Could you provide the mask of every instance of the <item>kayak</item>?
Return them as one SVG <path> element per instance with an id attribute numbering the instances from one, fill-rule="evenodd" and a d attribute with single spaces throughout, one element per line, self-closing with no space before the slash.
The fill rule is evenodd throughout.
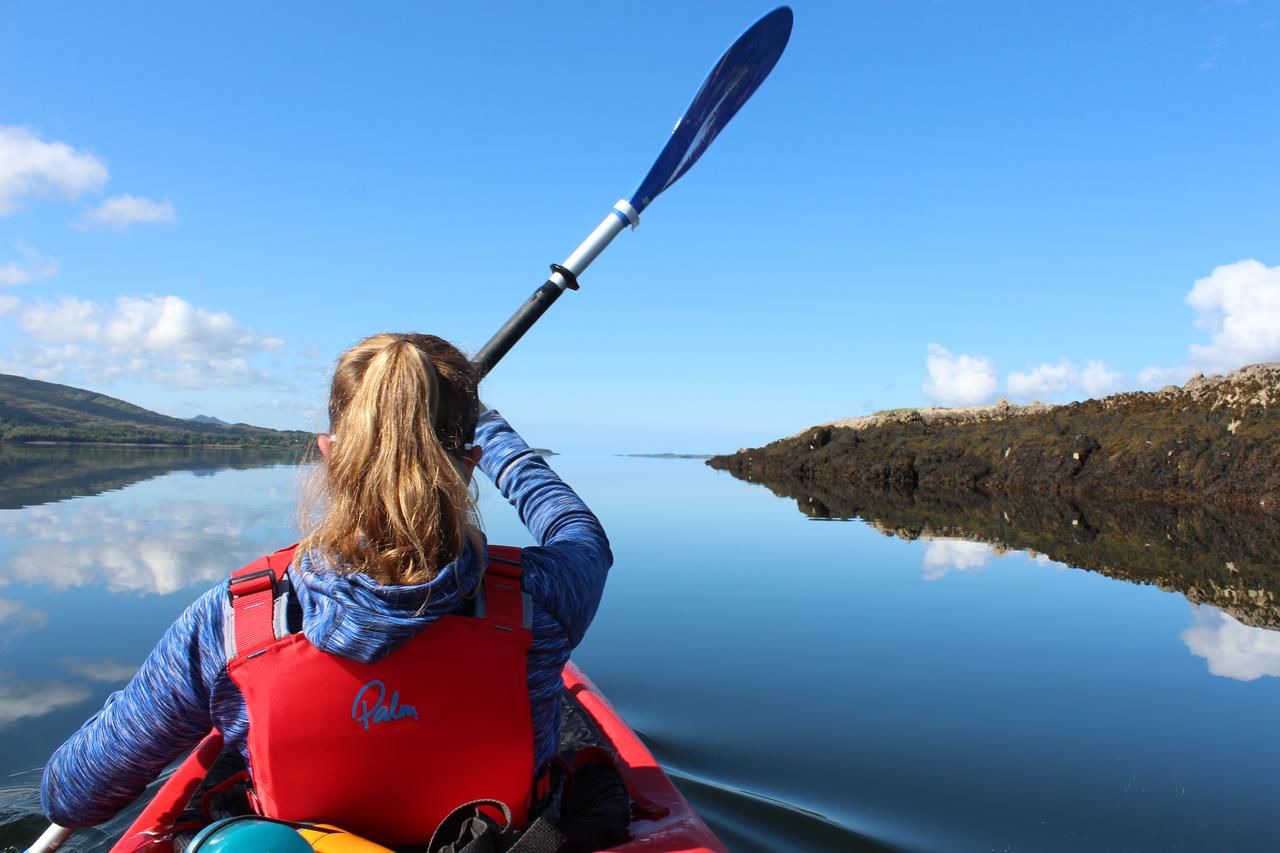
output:
<path id="1" fill-rule="evenodd" d="M 633 809 L 628 841 L 610 850 L 638 853 L 727 853 L 727 849 L 703 822 L 630 727 L 580 669 L 570 662 L 563 672 L 564 719 L 576 729 L 575 737 L 587 736 L 610 755 L 631 796 Z M 223 748 L 221 736 L 216 732 L 207 736 L 169 776 L 123 836 L 112 848 L 110 853 L 172 853 L 175 827 Z"/>

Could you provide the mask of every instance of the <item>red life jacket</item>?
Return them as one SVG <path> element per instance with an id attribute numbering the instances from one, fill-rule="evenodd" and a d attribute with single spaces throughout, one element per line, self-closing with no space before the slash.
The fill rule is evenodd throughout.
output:
<path id="1" fill-rule="evenodd" d="M 527 683 L 527 653 L 531 643 L 530 604 L 521 587 L 520 548 L 489 546 L 487 570 L 476 600 L 475 616 L 446 615 L 376 662 L 361 663 L 316 649 L 303 634 L 286 632 L 284 577 L 295 550 L 293 545 L 235 571 L 230 588 L 232 624 L 227 628 L 228 675 L 243 693 L 247 707 L 249 764 L 257 808 L 266 816 L 289 820 L 325 822 L 388 845 L 425 844 L 443 818 L 458 805 L 477 799 L 497 799 L 511 806 L 517 826 L 525 826 L 534 784 L 533 732 Z"/>

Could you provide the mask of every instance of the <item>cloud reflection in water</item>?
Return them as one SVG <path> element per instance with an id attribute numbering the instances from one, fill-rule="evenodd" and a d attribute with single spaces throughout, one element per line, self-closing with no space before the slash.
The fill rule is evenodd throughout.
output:
<path id="1" fill-rule="evenodd" d="M 963 572 L 970 571 L 978 571 L 986 567 L 998 554 L 994 547 L 987 543 L 955 539 L 933 539 L 928 542 L 923 560 L 924 580 L 936 580 L 953 571 Z"/>
<path id="2" fill-rule="evenodd" d="M 0 727 L 25 719 L 33 719 L 63 708 L 74 706 L 88 699 L 91 694 L 90 689 L 83 685 L 54 681 L 26 682 L 11 682 L 7 673 L 0 672 Z"/>
<path id="3" fill-rule="evenodd" d="M 1211 674 L 1243 681 L 1252 681 L 1265 676 L 1280 677 L 1280 632 L 1244 624 L 1227 613 L 1209 604 L 1195 607 L 1195 623 L 1181 634 L 1182 639 L 1193 655 L 1206 659 Z M 934 581 L 951 572 L 974 572 L 983 570 L 996 558 L 1005 554 L 988 543 L 955 539 L 933 539 L 928 541 L 922 565 L 925 580 Z M 1068 568 L 1042 554 L 1028 555 L 1028 562 L 1064 570 Z"/>
<path id="4" fill-rule="evenodd" d="M 42 585 L 59 591 L 88 585 L 99 586 L 113 593 L 169 594 L 198 583 L 212 583 L 227 577 L 234 568 L 284 543 L 266 538 L 270 531 L 280 529 L 288 517 L 283 508 L 247 507 L 223 503 L 176 502 L 153 506 L 132 507 L 93 502 L 72 502 L 41 506 L 13 513 L 0 513 L 0 538 L 17 545 L 0 562 L 0 587 L 15 583 Z"/>
<path id="5" fill-rule="evenodd" d="M 0 728 L 23 719 L 32 719 L 85 702 L 102 689 L 91 685 L 122 686 L 131 679 L 138 669 L 138 665 L 123 664 L 111 659 L 94 660 L 79 658 L 65 658 L 60 662 L 62 670 L 71 675 L 71 679 L 50 679 L 26 680 L 14 678 L 12 672 L 0 670 Z"/>
<path id="6" fill-rule="evenodd" d="M 1280 632 L 1245 625 L 1217 608 L 1208 605 L 1196 607 L 1194 624 L 1182 633 L 1182 639 L 1192 653 L 1207 660 L 1209 670 L 1212 674 L 1244 681 L 1252 681 L 1264 676 L 1280 677 Z"/>
<path id="7" fill-rule="evenodd" d="M 22 602 L 8 599 L 0 598 L 0 641 L 11 639 L 22 634 L 43 629 L 48 624 L 48 615 L 45 611 L 30 607 Z"/>
<path id="8" fill-rule="evenodd" d="M 141 664 L 125 664 L 112 660 L 90 660 L 79 658 L 66 658 L 61 661 L 63 669 L 72 674 L 93 682 L 109 684 L 122 684 L 129 681 L 137 671 Z"/>

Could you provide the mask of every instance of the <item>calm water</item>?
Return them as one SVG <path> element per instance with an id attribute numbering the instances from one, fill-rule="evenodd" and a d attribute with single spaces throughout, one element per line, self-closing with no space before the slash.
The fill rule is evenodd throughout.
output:
<path id="1" fill-rule="evenodd" d="M 1280 764 L 1280 635 L 1169 591 L 1065 566 L 1046 557 L 956 538 L 908 541 L 858 521 L 821 521 L 797 512 L 796 502 L 689 461 L 567 454 L 551 462 L 600 515 L 612 539 L 616 561 L 598 618 L 576 658 L 678 778 L 695 805 L 734 849 L 847 849 L 876 844 L 928 850 L 1276 850 L 1280 841 L 1274 814 Z M 0 702 L 0 848 L 20 847 L 42 830 L 37 791 L 39 769 L 50 752 L 126 680 L 170 621 L 198 593 L 253 556 L 291 541 L 298 468 L 258 458 L 237 471 L 230 456 L 114 451 L 107 455 L 61 450 L 0 462 Z M 485 488 L 481 500 L 491 541 L 528 544 L 515 516 Z M 72 842 L 80 850 L 104 850 L 119 821 Z"/>

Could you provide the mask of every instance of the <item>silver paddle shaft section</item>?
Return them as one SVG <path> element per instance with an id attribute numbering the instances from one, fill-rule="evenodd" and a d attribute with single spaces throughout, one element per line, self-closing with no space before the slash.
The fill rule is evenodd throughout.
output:
<path id="1" fill-rule="evenodd" d="M 627 200 L 619 200 L 611 211 L 604 219 L 561 265 L 570 271 L 575 277 L 581 274 L 603 251 L 628 224 L 635 228 L 639 223 L 639 215 Z M 554 272 L 549 280 L 563 291 L 570 283 L 558 272 Z"/>
<path id="2" fill-rule="evenodd" d="M 52 823 L 39 838 L 27 849 L 26 853 L 51 853 L 59 849 L 67 840 L 75 830 Z"/>
<path id="3" fill-rule="evenodd" d="M 536 290 L 474 357 L 472 362 L 479 378 L 483 378 L 559 297 L 565 289 L 577 288 L 576 279 L 602 252 L 627 225 L 638 226 L 639 216 L 627 200 L 620 200 L 605 218 L 559 267 L 568 272 L 563 273 L 553 267 L 552 276 Z"/>

